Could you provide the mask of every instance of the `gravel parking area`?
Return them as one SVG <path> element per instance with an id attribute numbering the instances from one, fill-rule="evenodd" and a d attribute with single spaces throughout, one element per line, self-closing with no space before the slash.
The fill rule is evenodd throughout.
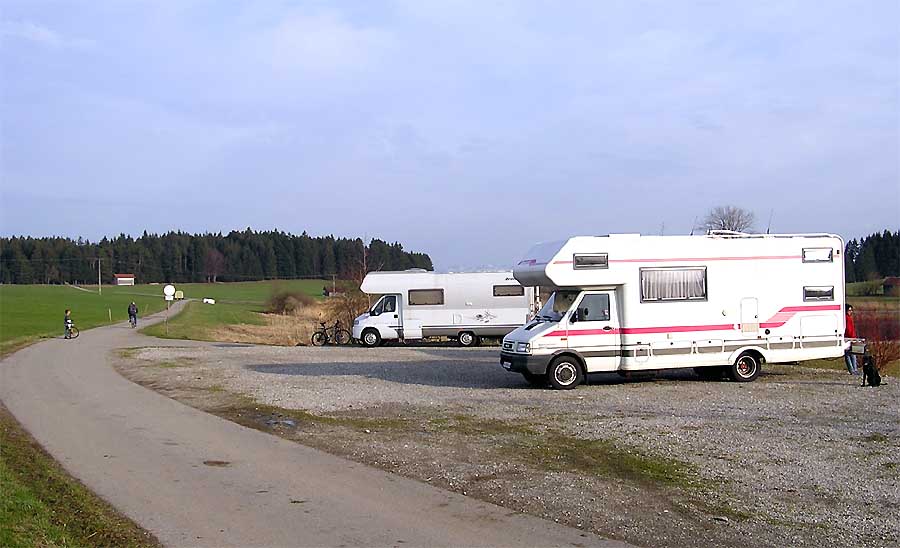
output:
<path id="1" fill-rule="evenodd" d="M 592 375 L 587 386 L 564 392 L 536 388 L 498 366 L 498 350 L 441 347 L 323 348 L 287 348 L 210 344 L 191 348 L 147 348 L 128 351 L 118 369 L 128 377 L 185 402 L 325 450 L 499 504 L 640 545 L 655 546 L 897 546 L 900 542 L 900 383 L 891 377 L 879 388 L 858 388 L 859 379 L 836 371 L 770 365 L 755 383 L 702 381 L 688 369 L 628 380 L 613 374 Z"/>

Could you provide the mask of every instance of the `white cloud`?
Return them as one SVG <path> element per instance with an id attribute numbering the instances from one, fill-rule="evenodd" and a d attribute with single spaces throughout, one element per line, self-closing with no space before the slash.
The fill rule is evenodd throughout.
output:
<path id="1" fill-rule="evenodd" d="M 321 73 L 335 73 L 373 69 L 379 59 L 389 51 L 394 43 L 390 34 L 380 29 L 355 26 L 333 13 L 307 14 L 293 13 L 251 40 L 257 55 L 261 61 L 279 70 Z"/>
<path id="2" fill-rule="evenodd" d="M 66 37 L 48 27 L 29 21 L 0 21 L 0 38 L 7 39 L 12 38 L 34 43 L 46 47 L 54 49 L 82 49 L 91 47 L 95 45 L 92 40 Z"/>

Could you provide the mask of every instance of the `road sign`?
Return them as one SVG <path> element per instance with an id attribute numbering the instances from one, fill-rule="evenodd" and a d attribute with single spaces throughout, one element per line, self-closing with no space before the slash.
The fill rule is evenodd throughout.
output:
<path id="1" fill-rule="evenodd" d="M 176 290 L 174 286 L 175 285 L 168 284 L 163 288 L 164 293 L 167 297 L 171 297 L 175 295 Z M 170 300 L 172 299 L 168 299 L 166 300 Z"/>

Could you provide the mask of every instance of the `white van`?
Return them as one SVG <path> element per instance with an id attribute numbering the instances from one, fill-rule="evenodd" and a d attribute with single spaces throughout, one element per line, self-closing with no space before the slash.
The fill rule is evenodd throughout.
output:
<path id="1" fill-rule="evenodd" d="M 456 339 L 461 346 L 477 345 L 483 336 L 501 337 L 526 322 L 536 309 L 533 304 L 535 292 L 532 288 L 524 287 L 508 272 L 460 273 L 441 274 L 419 269 L 397 272 L 370 272 L 360 286 L 364 293 L 381 296 L 369 310 L 354 320 L 352 335 L 365 346 L 373 347 L 386 340 L 416 340 L 432 336 L 444 336 Z"/>
<path id="2" fill-rule="evenodd" d="M 504 337 L 500 361 L 505 369 L 523 374 L 532 384 L 548 383 L 555 389 L 571 389 L 581 383 L 587 373 L 693 367 L 700 375 L 714 377 L 727 373 L 734 381 L 752 381 L 759 375 L 763 362 L 784 362 L 837 357 L 844 353 L 844 279 L 843 242 L 839 236 L 828 234 L 777 235 L 753 235 L 721 231 L 702 236 L 662 236 L 612 235 L 600 237 L 575 237 L 565 241 L 536 245 L 514 269 L 514 277 L 525 286 L 550 286 L 555 292 L 534 319 Z"/>

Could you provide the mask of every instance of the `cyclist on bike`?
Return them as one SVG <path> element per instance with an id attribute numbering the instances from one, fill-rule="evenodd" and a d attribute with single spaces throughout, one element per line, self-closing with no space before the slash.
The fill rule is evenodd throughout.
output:
<path id="1" fill-rule="evenodd" d="M 129 321 L 134 328 L 137 322 L 137 318 L 138 310 L 136 305 L 134 301 L 128 306 L 128 311 Z"/>
<path id="2" fill-rule="evenodd" d="M 64 321 L 65 329 L 65 334 L 64 339 L 68 339 L 71 337 L 73 322 L 71 318 L 71 310 L 66 308 L 65 313 Z"/>

